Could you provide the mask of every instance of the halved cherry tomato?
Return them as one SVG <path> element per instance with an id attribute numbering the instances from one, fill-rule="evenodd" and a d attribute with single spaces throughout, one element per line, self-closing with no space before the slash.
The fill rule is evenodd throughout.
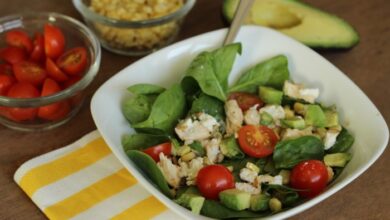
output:
<path id="1" fill-rule="evenodd" d="M 12 66 L 10 64 L 2 63 L 4 64 L 0 64 L 0 74 L 3 74 L 11 76 L 13 75 Z"/>
<path id="2" fill-rule="evenodd" d="M 172 145 L 171 147 L 171 142 L 167 142 L 147 148 L 142 151 L 147 154 L 153 158 L 156 162 L 160 162 L 159 155 L 162 151 L 163 154 L 168 156 L 171 155 Z"/>
<path id="3" fill-rule="evenodd" d="M 264 102 L 257 96 L 253 94 L 244 92 L 234 92 L 229 95 L 228 99 L 231 100 L 233 99 L 236 100 L 240 108 L 244 111 L 248 110 L 250 108 L 255 105 L 258 105 L 257 108 L 258 109 L 264 106 Z"/>
<path id="4" fill-rule="evenodd" d="M 39 107 L 38 114 L 39 117 L 45 119 L 53 118 L 51 117 L 58 112 L 62 106 L 61 107 L 61 102 L 56 102 L 45 106 Z M 44 96 L 49 96 L 58 92 L 62 90 L 61 89 L 57 82 L 49 78 L 48 78 L 44 81 L 41 93 L 41 97 Z"/>
<path id="5" fill-rule="evenodd" d="M 58 58 L 64 51 L 65 47 L 65 38 L 60 28 L 57 27 L 51 24 L 45 24 L 44 27 L 44 41 L 45 53 L 47 57 L 54 59 Z"/>
<path id="6" fill-rule="evenodd" d="M 7 94 L 8 97 L 17 98 L 32 98 L 39 97 L 39 93 L 38 89 L 34 87 L 31 83 L 25 82 L 17 82 L 10 88 Z M 21 121 L 30 120 L 34 119 L 37 113 L 38 109 L 36 108 L 32 108 L 28 107 L 24 108 L 14 107 L 10 107 L 9 106 L 8 111 L 11 117 L 16 121 Z"/>
<path id="7" fill-rule="evenodd" d="M 59 58 L 57 61 L 57 65 L 67 73 L 71 75 L 76 75 L 82 73 L 85 69 L 87 65 L 88 61 L 87 54 L 87 50 L 83 47 L 77 47 L 69 50 L 63 54 Z"/>
<path id="8" fill-rule="evenodd" d="M 13 69 L 15 76 L 18 81 L 23 81 L 31 83 L 36 86 L 41 85 L 45 79 L 47 74 L 46 71 L 37 64 L 32 62 L 27 61 L 23 61 L 13 65 Z"/>
<path id="9" fill-rule="evenodd" d="M 6 33 L 5 37 L 6 43 L 10 46 L 12 46 L 22 48 L 26 50 L 29 54 L 31 52 L 33 48 L 33 44 L 30 38 L 27 33 L 21 30 L 12 30 L 7 32 Z"/>
<path id="10" fill-rule="evenodd" d="M 59 106 L 56 112 L 52 113 L 53 114 L 48 114 L 42 117 L 42 112 L 40 116 L 40 117 L 47 120 L 51 120 L 53 121 L 62 119 L 66 117 L 69 113 L 71 109 L 69 102 L 66 99 L 65 101 L 58 102 Z M 39 116 L 39 111 L 38 114 Z"/>
<path id="11" fill-rule="evenodd" d="M 328 175 L 327 169 L 325 165 L 322 161 L 316 160 L 307 160 L 309 161 L 304 161 L 297 164 L 292 170 L 290 176 L 290 186 L 296 189 L 301 189 L 297 192 L 303 197 L 310 198 L 314 197 L 322 192 L 326 187 L 329 176 Z"/>
<path id="12" fill-rule="evenodd" d="M 14 77 L 11 75 L 1 74 L 0 72 L 0 95 L 2 96 L 6 95 L 8 91 L 11 87 L 15 81 Z"/>
<path id="13" fill-rule="evenodd" d="M 73 85 L 79 81 L 79 79 L 80 81 L 82 77 L 78 75 L 74 75 L 76 76 L 71 76 L 68 81 L 63 82 L 63 88 L 67 88 Z"/>
<path id="14" fill-rule="evenodd" d="M 69 78 L 66 74 L 61 71 L 55 63 L 49 58 L 47 58 L 46 61 L 46 68 L 48 75 L 52 77 L 54 79 L 59 82 L 67 81 Z"/>
<path id="15" fill-rule="evenodd" d="M 224 190 L 234 188 L 235 184 L 233 175 L 225 166 L 221 165 L 208 165 L 199 170 L 198 174 L 196 178 L 196 184 L 200 192 L 204 197 L 208 199 L 217 200 L 220 192 Z"/>
<path id="16" fill-rule="evenodd" d="M 15 64 L 20 62 L 27 59 L 27 55 L 24 49 L 16 47 L 7 47 L 0 50 L 0 58 L 11 64 Z"/>
<path id="17" fill-rule="evenodd" d="M 43 35 L 42 34 L 37 32 L 34 37 L 33 46 L 33 47 L 32 51 L 30 55 L 30 59 L 35 62 L 40 62 L 44 60 L 45 56 L 44 39 Z"/>
<path id="18" fill-rule="evenodd" d="M 274 148 L 277 142 L 278 142 L 278 138 L 274 131 L 268 127 L 264 126 L 244 125 L 246 126 L 241 127 L 238 133 L 238 141 L 241 149 L 247 154 L 252 157 L 259 158 L 265 157 L 273 153 Z"/>

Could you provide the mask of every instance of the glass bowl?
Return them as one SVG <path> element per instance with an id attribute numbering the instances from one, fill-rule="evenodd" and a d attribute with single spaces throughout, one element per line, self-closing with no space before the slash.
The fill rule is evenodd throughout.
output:
<path id="1" fill-rule="evenodd" d="M 195 0 L 183 0 L 182 5 L 177 9 L 168 14 L 163 15 L 155 18 L 151 15 L 146 15 L 153 18 L 145 20 L 137 20 L 137 16 L 142 19 L 145 15 L 139 13 L 147 13 L 151 14 L 151 10 L 149 6 L 140 9 L 128 5 L 125 7 L 121 5 L 114 9 L 106 4 L 104 4 L 104 0 L 73 0 L 73 4 L 83 17 L 86 23 L 93 31 L 99 39 L 103 47 L 112 52 L 123 55 L 138 56 L 148 54 L 169 44 L 175 39 L 179 31 L 184 18 L 195 4 Z M 99 2 L 92 6 L 92 1 Z M 130 4 L 135 4 L 140 1 L 135 1 Z M 107 16 L 101 15 L 106 14 Z"/>
<path id="2" fill-rule="evenodd" d="M 12 15 L 0 18 L 0 48 L 6 47 L 5 38 L 5 33 L 14 29 L 22 29 L 31 36 L 36 32 L 43 32 L 44 25 L 48 23 L 52 24 L 60 28 L 64 35 L 66 43 L 65 51 L 71 48 L 82 46 L 87 49 L 87 54 L 88 64 L 84 72 L 79 75 L 78 79 L 67 85 L 68 86 L 61 85 L 63 90 L 48 96 L 44 96 L 35 98 L 13 98 L 0 95 L 0 123 L 5 126 L 11 128 L 25 131 L 50 129 L 61 125 L 68 121 L 78 112 L 84 100 L 84 93 L 85 89 L 92 81 L 98 72 L 101 56 L 100 44 L 92 32 L 80 22 L 67 16 L 55 13 L 32 13 L 28 14 L 22 14 Z M 57 114 L 49 119 L 38 116 L 38 111 L 41 107 L 50 105 L 60 103 L 60 107 L 56 110 Z M 30 111 L 35 116 L 28 119 L 22 119 L 14 115 L 24 111 Z"/>

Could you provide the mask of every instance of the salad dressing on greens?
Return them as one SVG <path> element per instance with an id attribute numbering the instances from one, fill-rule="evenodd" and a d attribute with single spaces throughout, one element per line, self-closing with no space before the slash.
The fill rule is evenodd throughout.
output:
<path id="1" fill-rule="evenodd" d="M 131 85 L 128 90 L 132 95 L 122 105 L 123 114 L 137 133 L 126 135 L 122 141 L 123 147 L 128 156 L 161 192 L 179 204 L 198 214 L 220 219 L 229 218 L 250 218 L 267 216 L 298 204 L 319 194 L 338 176 L 351 157 L 348 152 L 354 141 L 353 136 L 339 123 L 338 114 L 334 106 L 325 106 L 317 102 L 320 91 L 316 88 L 310 88 L 290 80 L 287 56 L 279 55 L 261 62 L 246 71 L 233 86 L 228 86 L 228 78 L 236 57 L 241 51 L 241 43 L 235 43 L 210 51 L 202 52 L 193 60 L 180 83 L 175 84 L 168 88 L 147 84 Z"/>

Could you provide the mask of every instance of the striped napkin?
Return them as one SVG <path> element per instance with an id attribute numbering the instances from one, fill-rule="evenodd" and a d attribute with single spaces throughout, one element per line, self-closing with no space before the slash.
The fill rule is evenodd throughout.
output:
<path id="1" fill-rule="evenodd" d="M 93 131 L 74 143 L 62 148 L 48 153 L 25 162 L 16 172 L 14 176 L 15 181 L 49 219 L 63 219 L 86 220 L 115 219 L 113 220 L 128 219 L 134 220 L 141 219 L 181 219 L 147 192 L 136 180 L 120 163 L 112 153 L 97 130 Z"/>

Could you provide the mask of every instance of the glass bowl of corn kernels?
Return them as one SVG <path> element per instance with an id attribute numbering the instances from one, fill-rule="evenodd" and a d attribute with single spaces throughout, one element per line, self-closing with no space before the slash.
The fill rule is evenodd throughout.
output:
<path id="1" fill-rule="evenodd" d="M 184 18 L 195 4 L 195 0 L 73 0 L 73 4 L 83 17 L 86 23 L 99 39 L 103 47 L 112 52 L 124 55 L 135 56 L 139 56 L 147 54 L 159 49 L 173 42 L 179 31 Z"/>

